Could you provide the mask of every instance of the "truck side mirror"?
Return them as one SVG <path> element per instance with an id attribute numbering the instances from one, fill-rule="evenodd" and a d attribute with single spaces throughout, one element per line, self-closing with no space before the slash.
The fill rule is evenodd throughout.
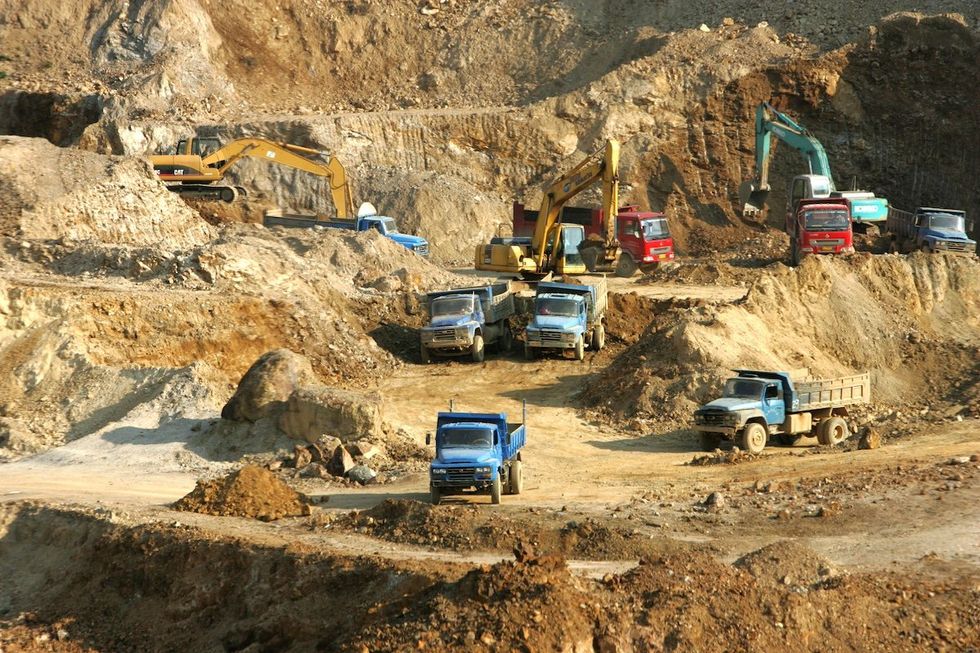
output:
<path id="1" fill-rule="evenodd" d="M 430 445 L 431 443 L 432 438 L 432 434 L 430 433 L 426 433 L 426 436 L 425 441 L 426 445 Z"/>

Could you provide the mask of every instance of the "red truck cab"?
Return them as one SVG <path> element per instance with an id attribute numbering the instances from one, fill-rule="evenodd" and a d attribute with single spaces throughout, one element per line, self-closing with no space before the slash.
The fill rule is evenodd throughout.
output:
<path id="1" fill-rule="evenodd" d="M 674 246 L 666 216 L 661 212 L 640 211 L 638 205 L 620 207 L 617 217 L 616 235 L 621 251 L 619 265 L 632 274 L 637 268 L 648 270 L 661 263 L 673 261 L 675 257 Z M 605 216 L 603 210 L 567 206 L 562 209 L 561 221 L 566 224 L 578 224 L 584 227 L 586 236 L 604 237 Z M 513 233 L 515 237 L 532 236 L 537 218 L 537 211 L 526 209 L 522 203 L 515 202 L 513 206 Z"/>
<path id="2" fill-rule="evenodd" d="M 852 224 L 850 218 L 850 208 L 846 199 L 817 198 L 799 200 L 793 210 L 787 212 L 786 221 L 786 230 L 791 240 L 791 265 L 798 265 L 804 256 L 812 254 L 849 254 L 854 252 Z"/>

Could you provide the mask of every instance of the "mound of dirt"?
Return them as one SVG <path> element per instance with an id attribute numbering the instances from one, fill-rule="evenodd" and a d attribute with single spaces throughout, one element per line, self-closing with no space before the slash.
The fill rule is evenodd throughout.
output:
<path id="1" fill-rule="evenodd" d="M 214 236 L 212 228 L 158 181 L 147 163 L 139 159 L 105 156 L 83 151 L 59 148 L 44 139 L 0 137 L 0 235 L 27 240 L 45 240 L 96 241 L 113 245 L 150 246 L 166 249 L 186 249 L 206 242 Z"/>
<path id="2" fill-rule="evenodd" d="M 415 649 L 447 651 L 482 650 L 565 650 L 569 651 L 590 650 L 592 624 L 602 611 L 585 584 L 571 575 L 563 559 L 557 556 L 536 556 L 521 552 L 517 561 L 500 563 L 474 570 L 449 587 L 435 588 L 415 598 L 411 610 L 400 610 L 400 606 L 387 605 L 350 641 L 346 651 L 389 651 Z"/>
<path id="3" fill-rule="evenodd" d="M 758 580 L 787 586 L 810 587 L 824 581 L 838 573 L 829 561 L 814 553 L 812 549 L 793 541 L 781 541 L 766 546 L 743 556 L 734 563 L 735 567 L 746 571 Z"/>
<path id="4" fill-rule="evenodd" d="M 684 424 L 698 405 L 716 397 L 722 381 L 734 369 L 808 369 L 814 377 L 833 377 L 865 371 L 872 373 L 872 401 L 883 404 L 910 403 L 917 405 L 937 400 L 960 403 L 971 384 L 959 382 L 974 377 L 977 363 L 976 344 L 980 339 L 980 262 L 972 258 L 915 255 L 909 257 L 860 255 L 849 259 L 811 257 L 795 270 L 778 264 L 759 270 L 745 300 L 734 304 L 670 310 L 659 315 L 637 343 L 588 383 L 582 395 L 584 402 L 617 417 L 643 416 Z M 937 385 L 929 380 L 941 377 L 951 382 Z"/>
<path id="5" fill-rule="evenodd" d="M 387 499 L 373 508 L 341 518 L 334 526 L 367 533 L 394 542 L 433 546 L 455 550 L 509 550 L 519 537 L 531 542 L 539 552 L 576 558 L 599 560 L 635 559 L 675 548 L 673 542 L 641 536 L 634 530 L 589 517 L 574 521 L 565 516 L 506 515 L 482 510 L 477 505 L 463 506 L 444 505 L 438 507 L 412 500 Z"/>
<path id="6" fill-rule="evenodd" d="M 696 466 L 725 465 L 733 465 L 760 459 L 762 455 L 739 450 L 732 449 L 727 451 L 718 451 L 708 454 L 696 456 L 686 464 Z"/>
<path id="7" fill-rule="evenodd" d="M 193 491 L 173 504 L 174 509 L 185 511 L 216 515 L 254 518 L 264 521 L 273 521 L 284 517 L 299 516 L 309 514 L 309 508 L 303 496 L 294 491 L 268 470 L 254 465 L 249 465 L 222 478 L 210 481 L 199 481 Z"/>

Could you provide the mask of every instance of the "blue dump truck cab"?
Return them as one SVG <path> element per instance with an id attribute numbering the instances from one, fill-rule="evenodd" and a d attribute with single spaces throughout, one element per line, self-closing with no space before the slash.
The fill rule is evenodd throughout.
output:
<path id="1" fill-rule="evenodd" d="M 490 494 L 492 504 L 500 504 L 501 494 L 521 494 L 523 486 L 521 450 L 526 442 L 526 410 L 521 424 L 508 423 L 506 413 L 482 413 L 444 412 L 438 414 L 435 435 L 435 457 L 430 466 L 430 490 L 432 503 L 437 506 L 446 495 Z M 426 438 L 426 444 L 431 444 L 431 433 Z"/>
<path id="2" fill-rule="evenodd" d="M 537 285 L 534 304 L 534 315 L 525 330 L 525 354 L 530 361 L 540 352 L 548 349 L 573 352 L 576 360 L 583 360 L 585 347 L 598 351 L 605 345 L 605 317 L 607 298 L 607 291 L 604 278 L 590 285 L 584 285 L 550 282 L 542 282 Z"/>
<path id="3" fill-rule="evenodd" d="M 918 250 L 928 253 L 938 253 L 972 255 L 977 251 L 976 242 L 967 236 L 967 221 L 965 211 L 960 210 L 920 207 L 913 214 L 892 208 L 887 224 L 887 228 L 891 236 L 891 251 L 904 252 Z"/>
<path id="4" fill-rule="evenodd" d="M 267 210 L 264 214 L 263 223 L 266 227 L 279 226 L 291 228 L 306 228 L 339 229 L 362 231 L 374 230 L 415 253 L 427 257 L 429 253 L 429 244 L 424 238 L 399 232 L 394 218 L 377 215 L 360 215 L 352 220 L 339 219 L 331 220 L 319 220 L 317 215 L 287 214 L 277 210 Z"/>
<path id="5" fill-rule="evenodd" d="M 483 362 L 486 346 L 494 347 L 498 352 L 510 351 L 512 338 L 511 321 L 515 313 L 514 297 L 507 282 L 491 285 L 427 293 L 425 302 L 429 316 L 429 323 L 420 329 L 420 356 L 423 363 L 429 363 L 433 355 L 450 356 L 467 354 L 476 362 Z"/>
<path id="6" fill-rule="evenodd" d="M 735 440 L 742 449 L 754 453 L 761 452 L 772 435 L 782 444 L 792 445 L 805 435 L 816 436 L 820 444 L 835 445 L 850 436 L 845 419 L 848 406 L 868 402 L 870 397 L 870 377 L 866 374 L 829 379 L 809 379 L 795 383 L 788 372 L 749 370 L 735 370 L 738 376 L 727 380 L 723 395 L 696 410 L 694 414 L 695 430 L 701 433 L 701 446 L 708 451 L 716 449 L 722 439 Z"/>

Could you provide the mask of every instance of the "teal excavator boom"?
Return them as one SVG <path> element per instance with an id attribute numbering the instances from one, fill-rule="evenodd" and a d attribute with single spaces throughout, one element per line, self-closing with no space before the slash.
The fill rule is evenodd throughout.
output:
<path id="1" fill-rule="evenodd" d="M 833 184 L 829 161 L 823 146 L 807 129 L 776 109 L 770 103 L 762 102 L 757 109 L 755 123 L 755 160 L 756 176 L 754 180 L 742 184 L 740 188 L 740 197 L 743 215 L 750 216 L 762 211 L 771 188 L 769 182 L 769 169 L 772 153 L 772 135 L 802 153 L 807 159 L 811 174 L 825 176 L 829 179 L 831 188 Z"/>
<path id="2" fill-rule="evenodd" d="M 807 129 L 765 101 L 757 107 L 755 123 L 755 152 L 756 178 L 739 186 L 739 193 L 743 216 L 754 216 L 763 210 L 770 190 L 769 179 L 769 167 L 772 155 L 772 136 L 776 137 L 805 156 L 809 167 L 809 176 L 813 182 L 819 177 L 826 180 L 819 184 L 811 183 L 812 188 L 818 186 L 829 191 L 826 195 L 813 196 L 847 199 L 851 219 L 857 229 L 865 232 L 869 225 L 883 225 L 888 216 L 888 200 L 860 190 L 840 191 L 836 190 L 828 158 L 824 147 Z"/>

